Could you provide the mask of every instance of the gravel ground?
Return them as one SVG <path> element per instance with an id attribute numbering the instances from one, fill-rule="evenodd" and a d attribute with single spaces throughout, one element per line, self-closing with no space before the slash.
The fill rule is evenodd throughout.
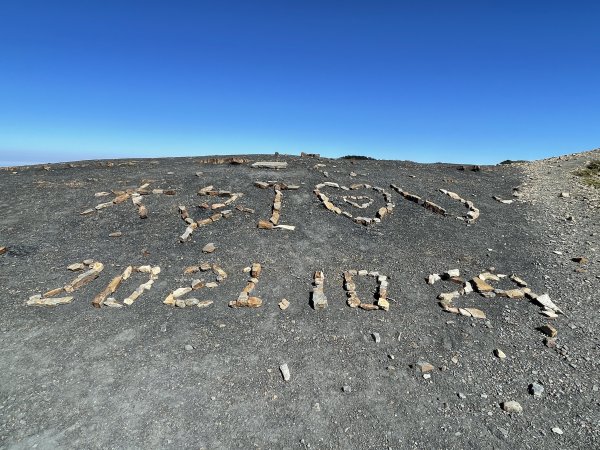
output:
<path id="1" fill-rule="evenodd" d="M 8 250 L 0 256 L 0 335 L 0 448 L 375 448 L 592 448 L 600 446 L 599 354 L 600 342 L 598 307 L 600 228 L 598 191 L 583 185 L 572 172 L 600 154 L 596 151 L 540 161 L 480 168 L 392 161 L 335 160 L 322 158 L 253 155 L 241 166 L 198 158 L 100 161 L 0 169 L 0 245 Z M 426 284 L 427 275 L 458 268 L 466 281 L 491 268 L 496 274 L 519 275 L 537 295 L 545 293 L 565 312 L 554 319 L 542 316 L 540 307 L 527 299 L 485 298 L 473 292 L 453 301 L 456 306 L 484 311 L 486 319 L 448 313 L 438 305 L 437 295 L 461 288 L 451 280 Z M 396 208 L 379 223 L 367 227 L 328 210 L 313 192 L 317 183 L 369 184 L 389 191 Z M 130 306 L 94 308 L 91 300 L 129 265 L 161 267 L 154 284 Z M 389 277 L 389 311 L 347 307 L 342 272 L 353 269 L 376 271 Z M 75 276 L 66 266 L 88 259 L 103 262 L 104 269 L 96 280 L 73 292 L 73 303 L 53 307 L 26 306 L 29 297 L 68 284 Z M 186 243 L 178 239 L 187 227 L 177 209 L 183 205 L 195 221 L 215 213 L 197 206 L 218 198 L 196 195 L 200 187 L 244 193 L 232 206 L 232 216 L 196 229 Z M 205 262 L 219 265 L 229 275 L 217 285 L 187 295 L 215 302 L 205 308 L 167 306 L 162 301 L 175 289 L 189 285 L 195 277 L 215 281 L 211 271 L 184 274 L 185 268 Z M 370 188 L 345 191 L 328 186 L 321 188 L 338 206 L 354 215 L 372 217 L 386 203 L 381 194 Z M 95 193 L 139 187 L 149 181 L 151 189 L 174 189 L 174 193 L 142 195 L 149 217 L 141 219 L 131 199 L 85 215 L 79 214 L 115 196 L 95 197 Z M 258 229 L 257 221 L 270 219 L 274 190 L 255 187 L 253 182 L 275 180 L 300 188 L 283 192 L 280 224 L 296 226 L 294 231 Z M 227 303 L 236 299 L 250 276 L 242 270 L 254 263 L 263 265 L 253 294 L 263 300 L 260 308 L 230 308 Z M 328 308 L 314 311 L 310 303 L 314 272 L 323 270 Z M 441 216 L 403 198 L 390 184 L 443 206 L 449 215 Z M 375 278 L 354 276 L 362 302 L 374 303 L 377 284 Z M 113 293 L 119 304 L 149 276 L 136 272 Z M 468 209 L 438 190 L 454 191 L 478 208 L 481 216 L 471 224 L 461 219 Z M 341 200 L 342 194 L 374 198 L 372 205 L 360 210 Z M 287 161 L 288 168 L 280 170 L 251 168 L 253 161 Z M 547 342 L 538 328 L 549 323 L 559 331 L 555 341 Z M 502 403 L 518 401 L 523 412 L 504 412 Z M 516 286 L 504 279 L 492 285 L 506 290 Z M 544 387 L 539 397 L 529 393 L 533 382 Z M 425 374 L 416 365 L 423 361 L 434 368 Z M 286 363 L 291 378 L 286 382 L 279 367 Z M 212 254 L 201 251 L 209 242 L 217 248 Z M 291 304 L 284 311 L 277 306 L 284 297 Z M 494 195 L 514 202 L 508 205 L 493 199 Z M 495 356 L 499 348 L 507 357 Z"/>

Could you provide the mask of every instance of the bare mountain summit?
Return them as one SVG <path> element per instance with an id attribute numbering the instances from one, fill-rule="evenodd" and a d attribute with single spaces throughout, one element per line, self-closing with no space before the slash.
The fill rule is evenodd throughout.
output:
<path id="1" fill-rule="evenodd" d="M 261 155 L 227 157 L 92 161 L 0 169 L 0 328 L 3 344 L 0 349 L 0 441 L 3 448 L 420 448 L 592 448 L 600 446 L 599 378 L 600 196 L 594 180 L 600 150 L 539 161 L 476 166 L 369 160 L 355 157 L 339 159 Z"/>

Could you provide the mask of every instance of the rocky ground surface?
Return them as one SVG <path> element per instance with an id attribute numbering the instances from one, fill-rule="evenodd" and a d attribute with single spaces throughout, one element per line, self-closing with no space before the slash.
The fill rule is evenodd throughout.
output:
<path id="1" fill-rule="evenodd" d="M 0 448 L 392 448 L 594 448 L 600 445 L 599 193 L 573 174 L 589 160 L 600 159 L 600 150 L 534 162 L 486 167 L 264 155 L 227 158 L 187 158 L 126 161 L 96 161 L 0 169 L 0 368 Z M 286 162 L 287 168 L 252 167 L 258 161 Z"/>

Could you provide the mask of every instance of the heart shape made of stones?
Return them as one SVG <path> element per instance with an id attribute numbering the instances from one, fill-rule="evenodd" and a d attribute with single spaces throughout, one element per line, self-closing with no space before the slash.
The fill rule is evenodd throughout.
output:
<path id="1" fill-rule="evenodd" d="M 393 204 L 391 194 L 381 187 L 373 186 L 366 184 L 354 184 L 349 187 L 344 186 L 334 182 L 326 182 L 315 185 L 314 193 L 328 210 L 340 215 L 347 217 L 356 223 L 367 226 L 378 223 L 388 214 L 392 212 L 395 205 Z M 375 217 L 369 217 L 355 216 L 335 205 L 330 199 L 321 189 L 327 187 L 337 189 L 347 192 L 362 189 L 370 189 L 382 195 L 387 205 L 378 209 Z M 375 201 L 370 197 L 364 196 L 342 195 L 342 200 L 351 205 L 357 208 L 364 209 L 371 205 Z M 357 203 L 362 200 L 367 200 L 367 202 Z"/>

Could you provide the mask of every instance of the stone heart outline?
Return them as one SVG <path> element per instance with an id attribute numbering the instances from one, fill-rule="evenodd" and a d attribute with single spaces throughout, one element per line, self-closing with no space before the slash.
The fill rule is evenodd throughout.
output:
<path id="1" fill-rule="evenodd" d="M 395 206 L 392 202 L 391 193 L 387 192 L 384 188 L 369 185 L 365 183 L 359 184 L 354 184 L 349 187 L 333 182 L 324 182 L 316 185 L 313 191 L 326 208 L 327 209 L 339 215 L 342 215 L 350 219 L 356 223 L 367 226 L 373 224 L 380 223 L 384 216 L 392 212 Z M 338 189 L 345 191 L 351 191 L 361 189 L 371 189 L 382 195 L 387 205 L 378 209 L 375 217 L 357 217 L 333 204 L 325 193 L 321 192 L 323 187 L 328 187 Z"/>

